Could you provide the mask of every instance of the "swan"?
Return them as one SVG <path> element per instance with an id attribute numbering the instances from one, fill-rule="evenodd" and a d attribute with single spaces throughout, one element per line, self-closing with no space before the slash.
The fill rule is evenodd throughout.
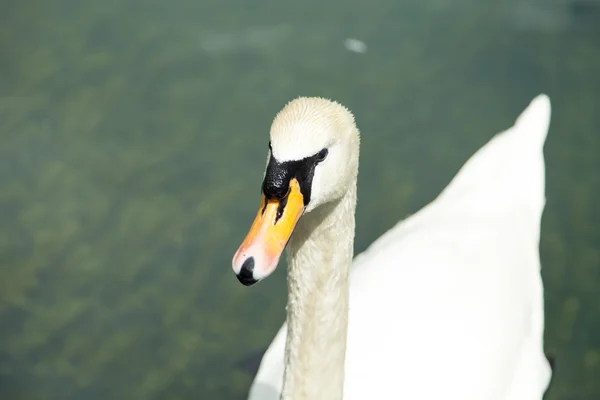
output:
<path id="1" fill-rule="evenodd" d="M 494 137 L 470 158 L 436 199 L 415 214 L 395 225 L 353 260 L 357 177 L 359 161 L 359 133 L 352 113 L 340 104 L 326 99 L 300 97 L 291 101 L 277 114 L 271 126 L 268 157 L 258 214 L 232 261 L 233 272 L 246 287 L 264 279 L 274 271 L 285 248 L 288 255 L 288 285 L 287 318 L 264 355 L 248 396 L 249 400 L 339 400 L 396 399 L 525 400 L 542 399 L 553 373 L 543 351 L 544 308 L 539 256 L 540 222 L 545 202 L 545 172 L 543 148 L 550 122 L 550 99 L 544 93 L 535 97 L 510 128 Z"/>

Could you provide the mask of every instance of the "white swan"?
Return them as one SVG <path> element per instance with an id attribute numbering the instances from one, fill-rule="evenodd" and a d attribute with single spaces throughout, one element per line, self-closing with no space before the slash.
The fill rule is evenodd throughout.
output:
<path id="1" fill-rule="evenodd" d="M 537 96 L 510 129 L 494 137 L 469 160 L 435 201 L 388 231 L 352 262 L 359 146 L 359 135 L 352 114 L 339 104 L 319 98 L 299 98 L 289 103 L 276 117 L 271 128 L 271 149 L 264 179 L 262 201 L 255 221 L 233 260 L 233 270 L 243 284 L 250 285 L 272 273 L 287 242 L 289 260 L 287 320 L 265 354 L 250 391 L 250 400 L 333 400 L 405 399 L 516 400 L 541 399 L 550 381 L 551 371 L 543 352 L 543 291 L 538 250 L 541 215 L 545 204 L 543 147 L 550 122 L 550 99 L 545 95 Z"/>

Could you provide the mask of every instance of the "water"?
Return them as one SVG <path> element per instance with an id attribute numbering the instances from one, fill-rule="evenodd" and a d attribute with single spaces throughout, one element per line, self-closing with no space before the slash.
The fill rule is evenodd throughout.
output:
<path id="1" fill-rule="evenodd" d="M 489 6 L 472 0 L 378 1 L 365 8 L 364 2 L 170 1 L 5 0 L 0 7 L 0 268 L 0 399 L 243 399 L 252 377 L 244 360 L 266 346 L 284 319 L 285 275 L 283 268 L 257 288 L 243 288 L 231 273 L 230 260 L 255 214 L 266 155 L 269 125 L 276 112 L 295 95 L 314 95 L 334 98 L 354 110 L 362 135 L 356 251 L 360 251 L 399 219 L 420 209 L 446 185 L 464 161 L 496 132 L 509 126 L 532 97 L 543 91 L 552 96 L 554 113 L 547 145 L 547 207 L 544 215 L 541 248 L 547 312 L 546 349 L 557 358 L 557 371 L 548 400 L 599 398 L 600 394 L 600 166 L 600 39 L 598 3 L 511 0 Z M 349 37 L 366 43 L 365 53 L 348 52 L 343 43 Z"/>

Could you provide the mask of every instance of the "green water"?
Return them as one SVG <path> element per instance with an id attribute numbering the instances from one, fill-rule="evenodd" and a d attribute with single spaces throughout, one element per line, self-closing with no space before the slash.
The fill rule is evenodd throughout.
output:
<path id="1" fill-rule="evenodd" d="M 533 96 L 543 91 L 552 96 L 554 113 L 546 150 L 548 201 L 543 221 L 541 251 L 547 308 L 546 349 L 557 357 L 557 370 L 548 400 L 588 400 L 600 398 L 600 30 L 598 9 L 575 7 L 566 2 L 506 1 L 488 5 L 472 0 L 420 0 L 339 1 L 268 2 L 123 0 L 100 2 L 65 0 L 2 0 L 0 7 L 0 400 L 77 399 L 243 399 L 252 377 L 239 361 L 266 346 L 283 320 L 286 293 L 284 268 L 256 288 L 240 286 L 230 270 L 230 260 L 256 212 L 271 119 L 287 101 L 300 94 L 334 98 L 354 110 L 362 135 L 356 251 L 360 251 L 401 218 L 421 208 L 445 186 L 469 155 L 498 131 L 508 127 Z M 365 40 L 369 50 L 363 55 L 347 51 L 342 44 L 346 36 Z"/>

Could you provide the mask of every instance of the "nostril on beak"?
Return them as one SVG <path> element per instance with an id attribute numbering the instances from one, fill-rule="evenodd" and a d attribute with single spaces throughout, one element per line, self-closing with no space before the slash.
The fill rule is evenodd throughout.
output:
<path id="1" fill-rule="evenodd" d="M 257 282 L 253 275 L 254 265 L 255 265 L 253 257 L 248 257 L 244 262 L 239 272 L 236 276 L 241 283 L 246 286 L 251 286 Z"/>

